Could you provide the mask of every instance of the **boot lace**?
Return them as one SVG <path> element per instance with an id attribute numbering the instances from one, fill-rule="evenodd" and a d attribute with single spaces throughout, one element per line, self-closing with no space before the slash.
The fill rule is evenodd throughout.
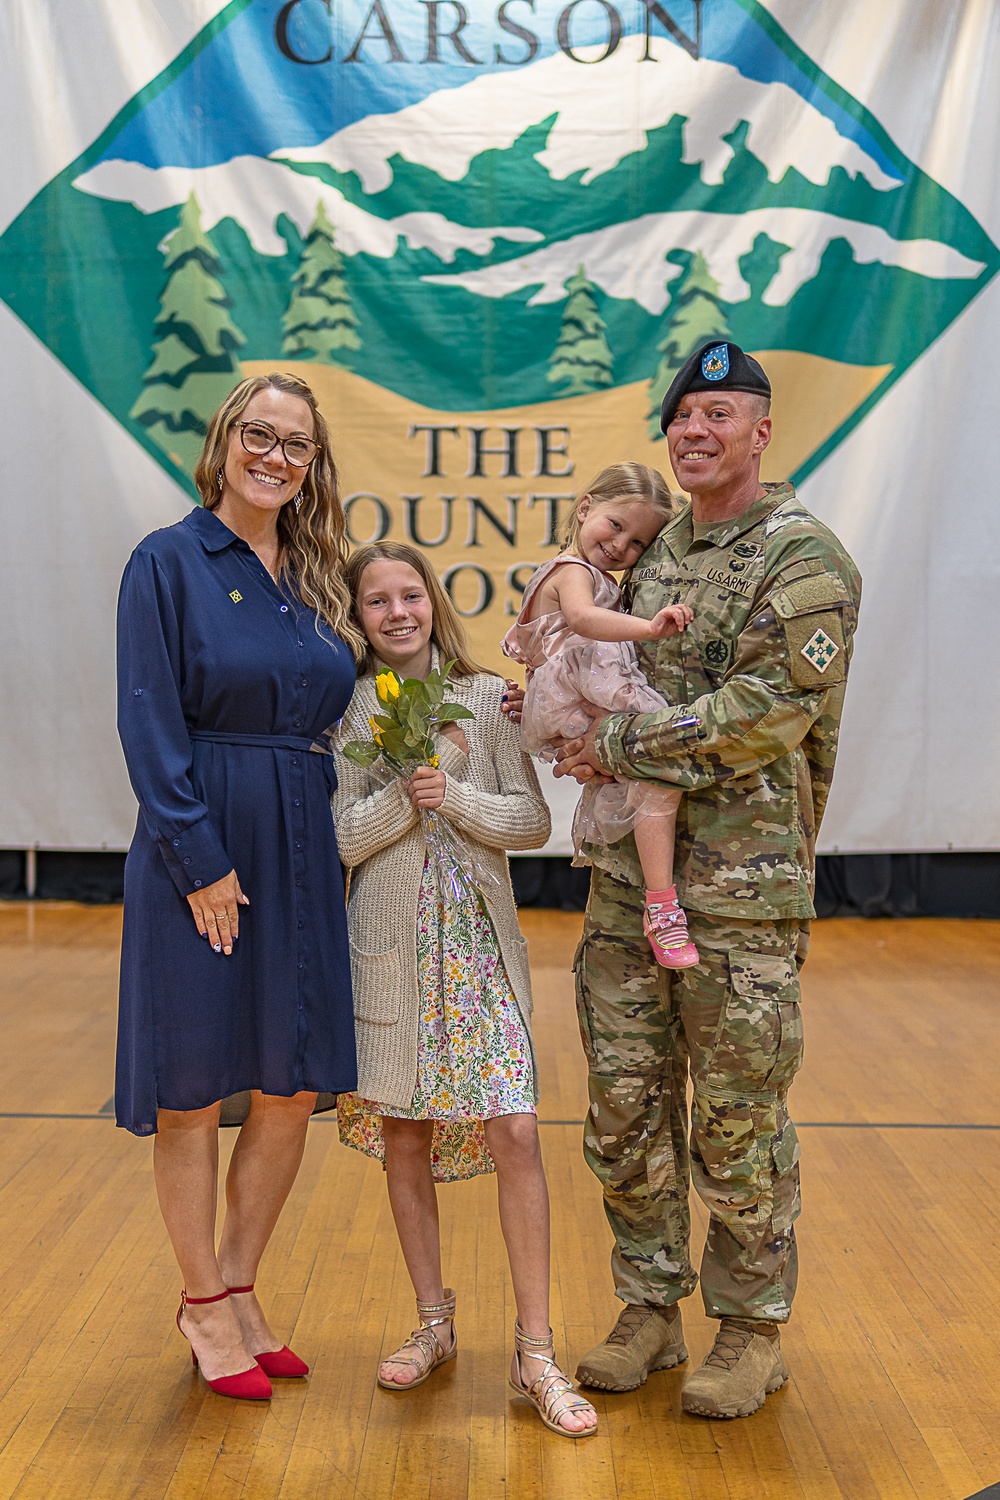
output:
<path id="1" fill-rule="evenodd" d="M 628 1304 L 621 1313 L 613 1330 L 606 1341 L 610 1345 L 615 1344 L 626 1345 L 634 1338 L 652 1315 L 652 1309 L 641 1305 Z"/>
<path id="2" fill-rule="evenodd" d="M 727 1317 L 722 1319 L 712 1351 L 705 1360 L 705 1365 L 728 1370 L 733 1369 L 749 1345 L 755 1335 L 760 1334 L 766 1337 L 772 1332 L 775 1325 L 751 1322 Z"/>

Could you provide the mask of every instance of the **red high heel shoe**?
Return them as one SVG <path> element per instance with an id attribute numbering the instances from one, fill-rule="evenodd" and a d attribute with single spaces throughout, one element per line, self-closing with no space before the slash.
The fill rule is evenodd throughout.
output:
<path id="1" fill-rule="evenodd" d="M 205 1376 L 206 1382 L 215 1393 L 236 1399 L 265 1400 L 272 1396 L 272 1387 L 265 1371 L 256 1362 L 250 1369 L 232 1375 L 209 1379 Z M 177 1328 L 187 1338 L 181 1326 L 181 1316 L 186 1305 L 203 1305 L 227 1299 L 230 1294 L 229 1290 L 211 1297 L 203 1298 L 191 1298 L 182 1290 L 181 1301 L 176 1317 Z M 199 1368 L 198 1358 L 192 1346 L 191 1355 L 195 1369 Z"/>
<path id="2" fill-rule="evenodd" d="M 261 1351 L 254 1356 L 259 1366 L 270 1379 L 281 1378 L 295 1378 L 302 1377 L 309 1373 L 309 1366 L 286 1345 L 277 1351 Z M 240 1294 L 253 1292 L 254 1284 L 241 1287 L 229 1288 L 229 1293 Z"/>

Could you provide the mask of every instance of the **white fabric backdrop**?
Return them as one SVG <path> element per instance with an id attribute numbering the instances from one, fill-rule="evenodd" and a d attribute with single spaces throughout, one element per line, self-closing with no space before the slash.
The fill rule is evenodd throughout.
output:
<path id="1" fill-rule="evenodd" d="M 1000 849 L 1000 800 L 994 787 L 1000 735 L 995 613 L 1000 569 L 1000 284 L 995 282 L 911 369 L 801 490 L 807 503 L 840 534 L 864 571 L 865 598 L 837 776 L 820 846 L 827 851 Z M 1 624 L 0 847 L 126 848 L 136 813 L 114 731 L 114 608 L 120 569 L 139 538 L 184 514 L 189 501 L 164 473 L 11 314 L 0 305 L 0 405 L 7 431 L 0 583 Z M 804 49 L 875 113 L 907 154 L 966 204 L 994 240 L 1000 239 L 1000 185 L 995 166 L 1000 127 L 1000 9 L 989 0 L 832 0 L 803 7 L 797 0 L 769 0 L 768 7 Z M 0 131 L 7 147 L 0 189 L 0 228 L 7 225 L 53 175 L 75 158 L 134 93 L 156 75 L 221 6 L 220 0 L 163 0 L 156 10 L 131 1 L 80 6 L 73 0 L 10 0 L 0 11 Z M 100 91 L 67 87 L 83 55 L 102 57 Z M 568 850 L 569 788 L 557 787 L 554 853 Z"/>

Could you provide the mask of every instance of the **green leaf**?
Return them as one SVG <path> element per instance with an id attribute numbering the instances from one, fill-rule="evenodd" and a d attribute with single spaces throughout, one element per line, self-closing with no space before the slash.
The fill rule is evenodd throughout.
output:
<path id="1" fill-rule="evenodd" d="M 372 742 L 367 743 L 356 741 L 345 743 L 342 748 L 345 758 L 357 764 L 368 767 L 378 758 L 378 747 Z"/>
<path id="2" fill-rule="evenodd" d="M 476 717 L 473 711 L 462 705 L 456 704 L 442 704 L 437 714 L 437 723 L 442 724 L 454 722 L 460 719 L 472 719 Z"/>
<path id="3" fill-rule="evenodd" d="M 407 739 L 402 730 L 397 726 L 392 726 L 383 732 L 383 744 L 387 752 L 398 759 L 405 759 L 407 750 Z"/>

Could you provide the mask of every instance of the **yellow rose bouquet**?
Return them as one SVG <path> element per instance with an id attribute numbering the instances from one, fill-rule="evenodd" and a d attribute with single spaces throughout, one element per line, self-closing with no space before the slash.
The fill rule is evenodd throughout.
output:
<path id="1" fill-rule="evenodd" d="M 344 755 L 352 761 L 380 772 L 385 783 L 398 778 L 406 781 L 419 765 L 438 769 L 439 757 L 435 747 L 435 734 L 448 724 L 475 717 L 471 710 L 446 698 L 449 674 L 455 663 L 451 660 L 440 669 L 431 670 L 426 679 L 401 679 L 392 669 L 384 669 L 376 675 L 375 685 L 381 711 L 370 718 L 371 740 L 346 742 L 342 747 Z M 483 864 L 441 810 L 420 809 L 420 820 L 429 857 L 436 871 L 442 896 L 458 902 L 482 901 L 484 893 L 500 894 L 500 881 Z"/>
<path id="2" fill-rule="evenodd" d="M 433 669 L 426 679 L 408 678 L 402 681 L 392 669 L 383 669 L 376 677 L 376 692 L 383 711 L 369 719 L 372 741 L 351 741 L 343 746 L 343 754 L 355 762 L 369 767 L 380 759 L 397 774 L 409 775 L 417 765 L 438 766 L 438 757 L 434 748 L 434 732 L 446 724 L 475 717 L 470 709 L 445 699 L 448 675 L 455 662 L 451 660 L 441 669 Z"/>

